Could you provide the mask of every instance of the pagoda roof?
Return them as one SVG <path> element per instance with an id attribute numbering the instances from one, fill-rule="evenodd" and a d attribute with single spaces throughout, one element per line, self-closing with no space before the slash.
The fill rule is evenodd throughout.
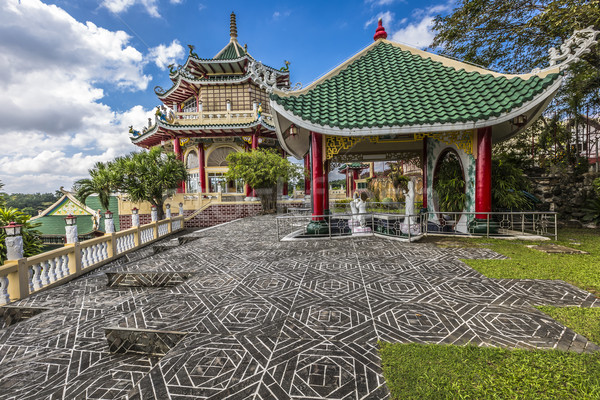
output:
<path id="1" fill-rule="evenodd" d="M 157 120 L 156 124 L 140 136 L 130 138 L 133 144 L 148 148 L 158 145 L 163 141 L 171 140 L 175 137 L 212 137 L 235 136 L 246 135 L 256 132 L 257 128 L 264 129 L 274 137 L 275 127 L 266 122 L 264 119 L 258 120 L 246 123 L 216 124 L 205 125 L 193 124 L 170 124 L 161 120 Z"/>
<path id="2" fill-rule="evenodd" d="M 294 123 L 303 137 L 311 131 L 337 136 L 361 136 L 396 135 L 466 130 L 505 123 L 520 115 L 526 115 L 528 123 L 541 112 L 560 86 L 562 79 L 559 66 L 535 73 L 516 75 L 499 73 L 383 39 L 379 39 L 313 83 L 300 90 L 286 92 L 275 89 L 271 95 L 271 104 L 280 141 L 285 141 L 283 133 Z M 285 150 L 299 158 L 307 149 L 307 140 L 301 150 Z M 502 136 L 517 133 L 505 126 Z"/>
<path id="3" fill-rule="evenodd" d="M 214 58 L 216 60 L 234 60 L 242 57 L 247 54 L 246 50 L 237 42 L 237 40 L 232 37 L 230 41 Z"/>
<path id="4" fill-rule="evenodd" d="M 356 162 L 358 163 L 343 164 L 339 167 L 338 171 L 341 172 L 345 171 L 347 169 L 361 169 L 368 168 L 368 165 L 361 163 L 360 163 Z"/>

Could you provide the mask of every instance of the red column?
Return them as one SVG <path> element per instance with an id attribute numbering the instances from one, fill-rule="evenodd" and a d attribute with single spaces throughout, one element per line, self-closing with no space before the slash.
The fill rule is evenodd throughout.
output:
<path id="1" fill-rule="evenodd" d="M 329 188 L 328 177 L 330 162 L 328 161 L 324 161 L 323 164 L 323 186 L 324 190 L 323 197 L 323 210 L 329 210 Z"/>
<path id="2" fill-rule="evenodd" d="M 305 196 L 310 195 L 311 193 L 311 180 L 310 176 L 306 176 L 305 179 L 304 192 Z M 304 157 L 304 166 L 305 170 L 311 171 L 310 166 L 310 150 Z"/>
<path id="3" fill-rule="evenodd" d="M 427 209 L 427 138 L 426 135 L 423 139 L 422 165 L 423 177 L 422 181 L 423 185 L 423 208 Z"/>
<path id="4" fill-rule="evenodd" d="M 312 192 L 313 216 L 318 216 L 323 215 L 323 197 L 324 193 L 323 182 L 323 150 L 322 152 L 323 139 L 321 133 L 311 132 L 311 146 L 312 160 L 311 164 L 312 170 Z M 313 221 L 318 221 L 323 220 L 323 217 L 313 217 Z"/>
<path id="5" fill-rule="evenodd" d="M 181 161 L 182 157 L 180 145 L 179 138 L 175 138 L 174 140 L 173 138 L 174 148 L 174 152 L 176 156 L 177 159 Z M 178 188 L 177 189 L 177 193 L 184 193 L 185 191 L 185 182 L 181 181 Z"/>
<path id="6" fill-rule="evenodd" d="M 351 197 L 352 195 L 351 189 L 350 186 L 350 178 L 348 173 L 348 169 L 345 169 L 344 174 L 345 172 L 345 179 L 346 177 L 345 183 L 346 189 L 345 187 L 346 193 L 346 197 Z"/>
<path id="7" fill-rule="evenodd" d="M 205 153 L 204 146 L 201 142 L 198 146 L 199 171 L 199 180 L 200 192 L 203 193 L 207 193 L 206 181 L 205 166 Z"/>
<path id="8" fill-rule="evenodd" d="M 356 182 L 359 178 L 359 171 L 358 169 L 354 169 L 352 170 L 353 178 L 353 192 L 357 190 L 357 182 Z"/>
<path id="9" fill-rule="evenodd" d="M 491 158 L 492 154 L 491 149 L 492 145 L 491 132 L 491 127 L 486 127 L 484 128 L 479 128 L 477 132 L 477 149 L 476 172 L 475 208 L 475 212 L 491 212 Z M 480 214 L 475 217 L 481 219 L 487 219 L 487 215 L 483 214 Z"/>

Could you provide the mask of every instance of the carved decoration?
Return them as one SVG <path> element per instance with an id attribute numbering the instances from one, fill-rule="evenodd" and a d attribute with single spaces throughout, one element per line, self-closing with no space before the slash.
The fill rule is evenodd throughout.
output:
<path id="1" fill-rule="evenodd" d="M 455 145 L 459 149 L 463 151 L 467 154 L 472 155 L 473 145 L 473 131 L 469 130 L 469 131 L 442 132 L 440 133 L 415 133 L 415 140 L 422 140 L 425 136 L 435 139 L 444 143 L 448 145 Z"/>
<path id="2" fill-rule="evenodd" d="M 167 91 L 160 86 L 155 86 L 154 91 L 158 96 L 161 96 L 165 94 L 166 92 Z"/>
<path id="3" fill-rule="evenodd" d="M 327 136 L 326 145 L 326 159 L 328 160 L 332 159 L 336 155 L 337 155 L 343 150 L 348 150 L 353 147 L 358 143 L 368 138 L 366 137 L 357 137 L 335 136 Z"/>
<path id="4" fill-rule="evenodd" d="M 267 91 L 267 93 L 271 93 L 276 86 L 277 81 L 277 77 L 276 72 L 272 71 L 261 63 L 254 60 L 252 60 L 249 65 L 248 69 L 250 77 L 258 86 Z"/>
<path id="5" fill-rule="evenodd" d="M 557 49 L 553 47 L 549 49 L 550 66 L 560 64 L 562 69 L 566 68 L 570 63 L 578 61 L 582 55 L 591 52 L 590 47 L 597 43 L 596 38 L 600 33 L 591 26 L 584 29 L 578 30 Z"/>

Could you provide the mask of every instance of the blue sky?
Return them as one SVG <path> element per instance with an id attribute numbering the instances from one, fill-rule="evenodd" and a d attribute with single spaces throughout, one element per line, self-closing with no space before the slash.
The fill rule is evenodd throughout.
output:
<path id="1" fill-rule="evenodd" d="M 0 8 L 0 113 L 3 123 L 0 129 L 0 179 L 5 185 L 5 192 L 52 192 L 62 186 L 69 189 L 75 180 L 85 176 L 95 162 L 109 160 L 138 149 L 129 142 L 128 125 L 142 127 L 158 102 L 153 90 L 154 86 L 171 87 L 166 66 L 171 62 L 183 63 L 188 53 L 187 44 L 193 44 L 199 57 L 210 58 L 228 43 L 229 35 L 229 16 L 232 10 L 237 14 L 238 39 L 255 59 L 279 68 L 289 59 L 292 81 L 308 84 L 372 42 L 377 20 L 381 16 L 390 39 L 425 49 L 432 42 L 431 21 L 433 16 L 451 11 L 453 1 L 346 0 L 253 2 L 247 1 L 141 0 L 1 0 Z"/>

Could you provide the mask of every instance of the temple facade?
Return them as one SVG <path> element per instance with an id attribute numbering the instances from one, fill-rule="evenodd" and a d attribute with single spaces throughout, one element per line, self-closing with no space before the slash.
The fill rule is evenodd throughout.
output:
<path id="1" fill-rule="evenodd" d="M 249 54 L 247 46 L 238 42 L 236 15 L 231 13 L 229 42 L 212 58 L 202 58 L 194 52 L 194 46 L 189 45 L 189 54 L 184 64 L 177 67 L 171 65 L 169 77 L 173 85 L 168 89 L 156 87 L 155 92 L 162 105 L 157 107 L 155 119 L 148 120 L 148 126 L 140 131 L 130 128 L 131 140 L 135 145 L 145 148 L 160 146 L 167 151 L 173 152 L 185 163 L 189 176 L 187 182 L 183 182 L 177 192 L 214 197 L 230 201 L 255 199 L 252 189 L 243 182 L 230 182 L 224 177 L 228 169 L 226 158 L 231 152 L 243 152 L 258 148 L 275 148 L 285 156 L 277 140 L 267 91 L 266 87 L 275 87 L 282 91 L 289 87 L 289 62 L 279 69 L 267 66 L 257 61 Z"/>

